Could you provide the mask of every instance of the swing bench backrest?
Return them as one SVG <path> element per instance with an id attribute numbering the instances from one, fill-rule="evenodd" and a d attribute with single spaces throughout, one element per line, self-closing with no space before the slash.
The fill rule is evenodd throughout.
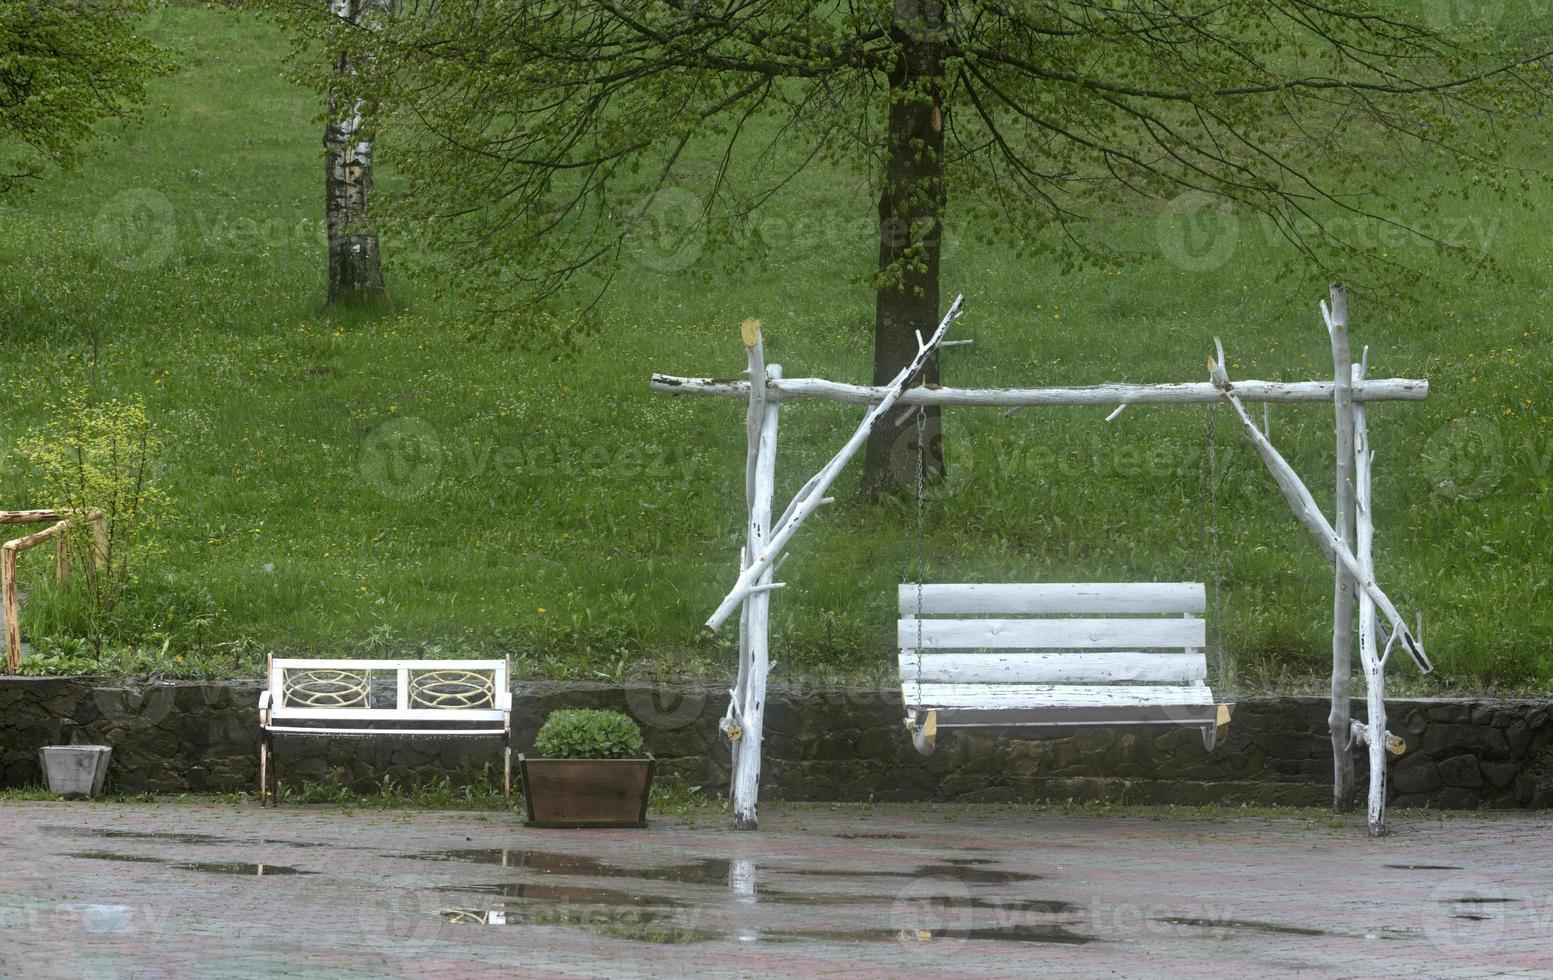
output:
<path id="1" fill-rule="evenodd" d="M 1207 683 L 1204 622 L 1205 590 L 1201 583 L 909 584 L 899 586 L 899 669 L 909 725 L 943 727 L 1154 724 L 1200 726 L 1210 748 L 1217 730 L 1228 721 L 1228 705 L 1216 705 Z"/>

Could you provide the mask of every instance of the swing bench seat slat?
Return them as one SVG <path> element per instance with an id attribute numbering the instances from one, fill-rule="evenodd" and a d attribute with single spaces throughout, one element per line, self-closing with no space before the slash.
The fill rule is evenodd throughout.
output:
<path id="1" fill-rule="evenodd" d="M 909 583 L 899 588 L 898 661 L 908 724 L 919 751 L 931 752 L 938 727 L 1171 725 L 1199 727 L 1210 750 L 1228 721 L 1231 705 L 1217 704 L 1206 681 L 1205 587 L 1200 583 L 1070 583 L 957 585 Z"/>

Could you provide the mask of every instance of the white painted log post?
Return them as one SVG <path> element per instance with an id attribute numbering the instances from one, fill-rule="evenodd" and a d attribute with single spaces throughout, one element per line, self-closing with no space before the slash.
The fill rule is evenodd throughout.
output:
<path id="1" fill-rule="evenodd" d="M 760 572 L 756 589 L 745 596 L 743 622 L 747 641 L 747 664 L 741 669 L 744 679 L 736 723 L 738 727 L 731 792 L 737 830 L 754 830 L 758 827 L 757 812 L 766 685 L 769 668 L 769 608 L 773 571 L 769 564 Z M 763 410 L 755 457 L 754 481 L 749 518 L 747 554 L 756 556 L 770 535 L 780 399 L 762 399 Z M 781 378 L 781 366 L 773 363 L 767 371 L 772 377 Z"/>
<path id="2" fill-rule="evenodd" d="M 1386 835 L 1385 813 L 1387 785 L 1386 770 L 1388 750 L 1397 744 L 1386 731 L 1384 660 L 1378 651 L 1376 607 L 1374 601 L 1362 591 L 1358 596 L 1360 657 L 1366 680 L 1367 715 L 1363 742 L 1368 750 L 1368 801 L 1367 820 L 1370 836 Z M 1365 407 L 1357 404 L 1353 413 L 1353 436 L 1355 486 L 1357 558 L 1366 576 L 1374 577 L 1373 547 L 1374 531 L 1371 486 L 1373 453 L 1370 448 Z M 1351 370 L 1355 381 L 1362 379 L 1364 368 L 1356 363 Z"/>
<path id="3" fill-rule="evenodd" d="M 745 546 L 741 553 L 741 571 L 745 568 L 759 545 L 754 538 L 753 512 L 755 504 L 757 459 L 767 400 L 766 382 L 768 377 L 765 364 L 760 320 L 750 316 L 741 323 L 741 338 L 746 348 L 750 381 L 746 420 L 747 447 L 746 462 L 746 508 L 751 517 Z M 726 737 L 739 730 L 737 719 L 744 703 L 749 661 L 749 607 L 747 603 L 741 606 L 739 630 L 739 659 L 736 683 L 730 694 L 729 708 L 721 727 Z M 741 742 L 738 738 L 729 738 L 731 761 L 736 771 Z"/>
<path id="4" fill-rule="evenodd" d="M 925 341 L 919 340 L 919 354 L 888 384 L 884 398 L 870 410 L 846 444 L 798 492 L 759 550 L 744 569 L 735 584 L 705 624 L 708 630 L 715 631 L 723 625 L 733 610 L 753 589 L 770 582 L 761 578 L 771 567 L 803 522 L 828 499 L 825 494 L 851 458 L 864 444 L 872 428 L 900 398 L 907 384 L 918 375 L 926 361 L 941 343 L 950 325 L 960 314 L 964 296 L 957 296 L 932 336 Z"/>
<path id="5" fill-rule="evenodd" d="M 1354 581 L 1342 564 L 1334 560 L 1334 580 L 1331 692 L 1329 727 L 1333 758 L 1333 809 L 1345 813 L 1354 806 L 1354 767 L 1351 746 L 1351 672 L 1353 646 Z M 1330 306 L 1322 304 L 1334 365 L 1334 400 L 1336 447 L 1334 525 L 1338 538 L 1351 549 L 1354 542 L 1354 404 L 1352 400 L 1352 360 L 1347 324 L 1347 289 L 1338 282 L 1330 287 Z"/>
<path id="6" fill-rule="evenodd" d="M 1223 349 L 1217 338 L 1218 362 L 1209 359 L 1210 374 L 1215 384 L 1221 388 L 1272 477 L 1281 490 L 1295 515 L 1313 536 L 1328 559 L 1342 563 L 1362 591 L 1370 597 L 1392 625 L 1393 639 L 1399 640 L 1424 674 L 1433 670 L 1420 640 L 1415 637 L 1388 596 L 1364 571 L 1352 551 L 1340 539 L 1297 474 L 1254 423 L 1227 376 Z"/>

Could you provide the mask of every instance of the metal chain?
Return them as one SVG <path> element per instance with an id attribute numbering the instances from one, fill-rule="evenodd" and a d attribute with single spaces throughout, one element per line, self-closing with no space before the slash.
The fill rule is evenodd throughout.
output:
<path id="1" fill-rule="evenodd" d="M 913 561 L 915 574 L 917 635 L 916 649 L 917 712 L 920 719 L 922 706 L 923 574 L 922 562 L 923 540 L 925 534 L 924 511 L 926 455 L 926 425 L 927 415 L 925 406 L 919 406 L 916 419 L 917 458 L 916 462 L 913 546 Z"/>
<path id="2" fill-rule="evenodd" d="M 1215 624 L 1214 636 L 1215 650 L 1215 665 L 1219 678 L 1219 683 L 1227 683 L 1228 670 L 1224 650 L 1224 636 L 1225 632 L 1222 567 L 1222 551 L 1220 533 L 1220 514 L 1218 502 L 1218 485 L 1219 481 L 1216 451 L 1216 404 L 1209 402 L 1206 406 L 1206 444 L 1207 448 L 1211 523 L 1211 547 L 1213 566 L 1212 584 L 1214 595 L 1213 611 Z"/>

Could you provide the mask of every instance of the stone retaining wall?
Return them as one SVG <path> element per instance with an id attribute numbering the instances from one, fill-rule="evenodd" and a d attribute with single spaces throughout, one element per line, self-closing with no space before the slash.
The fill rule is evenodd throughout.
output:
<path id="1" fill-rule="evenodd" d="M 1209 755 L 1195 730 L 1097 729 L 1037 738 L 1018 730 L 941 732 L 938 753 L 922 760 L 904 737 L 898 693 L 868 688 L 774 688 L 767 703 L 766 797 L 813 801 L 1106 799 L 1130 802 L 1326 804 L 1330 798 L 1331 762 L 1323 698 L 1258 698 L 1239 703 L 1227 738 Z M 109 744 L 116 749 L 109 785 L 120 792 L 207 792 L 252 789 L 257 781 L 257 682 L 138 684 L 75 678 L 0 678 L 0 786 L 38 783 L 37 746 L 69 742 Z M 1393 764 L 1392 805 L 1455 808 L 1553 807 L 1553 718 L 1548 701 L 1423 700 L 1392 702 L 1389 728 L 1408 739 L 1409 751 Z M 717 688 L 521 683 L 515 689 L 514 748 L 528 750 L 544 713 L 558 707 L 612 707 L 636 716 L 663 770 L 719 793 L 728 785 L 728 752 L 716 732 L 728 695 Z M 282 783 L 331 782 L 366 790 L 389 778 L 403 784 L 445 776 L 460 781 L 487 764 L 500 774 L 498 740 L 402 738 L 281 738 L 276 743 Z"/>

